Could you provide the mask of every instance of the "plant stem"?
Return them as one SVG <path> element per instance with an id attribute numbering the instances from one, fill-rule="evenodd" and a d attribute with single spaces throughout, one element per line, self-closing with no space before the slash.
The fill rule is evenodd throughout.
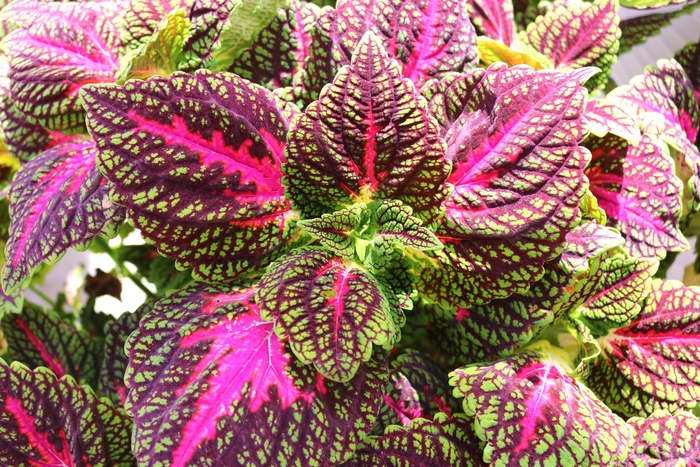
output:
<path id="1" fill-rule="evenodd" d="M 50 305 L 51 305 L 52 310 L 56 305 L 57 304 L 53 301 L 46 295 L 41 291 L 33 285 L 30 285 L 29 288 L 32 291 L 36 294 L 42 299 Z"/>
<path id="2" fill-rule="evenodd" d="M 150 298 L 155 298 L 156 295 L 144 285 L 142 281 L 144 279 L 137 273 L 132 273 L 116 255 L 113 249 L 108 244 L 107 240 L 100 236 L 96 236 L 95 241 L 111 258 L 117 266 L 121 274 L 128 278 Z"/>

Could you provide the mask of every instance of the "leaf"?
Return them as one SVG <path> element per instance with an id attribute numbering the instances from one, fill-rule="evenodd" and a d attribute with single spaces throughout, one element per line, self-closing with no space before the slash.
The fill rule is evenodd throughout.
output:
<path id="1" fill-rule="evenodd" d="M 577 277 L 582 276 L 587 273 L 591 267 L 590 263 L 592 259 L 598 258 L 605 253 L 622 245 L 624 241 L 617 232 L 600 225 L 595 221 L 584 222 L 566 235 L 566 247 L 557 264 L 566 274 L 572 274 Z"/>
<path id="2" fill-rule="evenodd" d="M 424 91 L 448 145 L 447 158 L 453 161 L 454 168 L 447 181 L 456 187 L 443 204 L 446 214 L 436 233 L 446 248 L 431 254 L 438 261 L 420 273 L 418 289 L 429 297 L 457 306 L 468 306 L 523 292 L 544 273 L 543 265 L 562 252 L 565 234 L 578 223 L 580 201 L 588 186 L 582 171 L 589 157 L 588 151 L 578 145 L 584 134 L 581 118 L 587 94 L 582 84 L 594 71 L 587 69 L 565 73 L 553 71 L 536 71 L 524 66 L 508 68 L 503 64 L 496 64 L 485 70 L 478 69 L 429 84 Z"/>
<path id="3" fill-rule="evenodd" d="M 294 76 L 303 69 L 304 63 L 309 53 L 309 45 L 311 41 L 310 29 L 314 27 L 320 13 L 320 8 L 312 3 L 307 3 L 297 0 L 289 0 L 288 5 L 279 9 L 277 14 L 267 26 L 261 30 L 253 44 L 235 59 L 229 70 L 244 78 L 273 90 L 280 87 L 292 86 Z"/>
<path id="4" fill-rule="evenodd" d="M 303 364 L 312 364 L 321 375 L 334 381 L 345 382 L 350 381 L 363 363 L 372 358 L 373 344 L 390 350 L 400 334 L 400 327 L 395 321 L 400 322 L 403 318 L 401 311 L 392 309 L 388 295 L 392 292 L 386 289 L 355 263 L 345 262 L 329 252 L 311 247 L 295 250 L 270 266 L 260 281 L 257 294 L 261 319 L 275 322 L 275 330 L 280 338 L 289 342 L 292 351 Z"/>
<path id="5" fill-rule="evenodd" d="M 661 7 L 668 5 L 676 5 L 686 3 L 686 0 L 621 0 L 619 5 L 627 8 L 642 9 L 653 9 Z"/>
<path id="6" fill-rule="evenodd" d="M 628 421 L 633 434 L 629 457 L 626 466 L 633 467 L 649 467 L 669 465 L 685 465 L 690 466 L 700 462 L 700 420 L 692 414 L 682 412 L 674 416 L 664 411 L 656 411 L 647 418 L 634 417 Z"/>
<path id="7" fill-rule="evenodd" d="M 643 44 L 651 37 L 660 34 L 662 29 L 671 24 L 672 19 L 691 13 L 700 5 L 700 3 L 688 3 L 682 9 L 668 12 L 653 14 L 625 19 L 620 21 L 620 30 L 621 32 L 619 54 L 627 52 L 634 46 Z"/>
<path id="8" fill-rule="evenodd" d="M 180 70 L 188 72 L 216 66 L 216 62 L 214 58 L 214 53 L 221 44 L 219 40 L 222 32 L 230 23 L 230 18 L 236 14 L 243 4 L 243 0 L 194 0 L 189 13 L 190 24 L 190 34 L 183 47 L 184 60 L 179 65 Z"/>
<path id="9" fill-rule="evenodd" d="M 3 269 L 3 285 L 5 292 L 10 293 L 24 286 L 41 262 L 55 263 L 70 248 L 85 249 L 96 235 L 113 236 L 124 218 L 124 210 L 110 202 L 108 196 L 109 187 L 95 165 L 96 151 L 94 141 L 70 143 L 54 147 L 31 160 L 17 174 L 10 190 L 10 238 L 6 246 L 7 262 Z"/>
<path id="10" fill-rule="evenodd" d="M 140 464 L 166 466 L 198 464 L 234 466 L 336 465 L 349 457 L 372 427 L 387 380 L 386 353 L 380 352 L 360 367 L 354 378 L 346 383 L 337 383 L 326 379 L 308 366 L 302 365 L 285 347 L 273 331 L 274 323 L 260 320 L 257 304 L 252 302 L 255 289 L 201 286 L 180 291 L 158 302 L 126 344 L 130 362 L 125 379 L 130 389 L 126 409 L 134 418 L 135 428 L 134 443 L 135 453 Z"/>
<path id="11" fill-rule="evenodd" d="M 696 100 L 691 82 L 677 62 L 661 60 L 657 63 L 658 68 L 647 67 L 643 75 L 634 77 L 627 86 L 621 86 L 612 91 L 607 97 L 630 107 L 644 127 L 658 133 L 663 141 L 682 154 L 675 157 L 677 173 L 684 171 L 688 172 L 682 179 L 688 192 L 683 198 L 689 200 L 684 211 L 685 216 L 681 223 L 685 224 L 700 208 L 700 153 L 694 144 L 700 128 L 700 106 Z"/>
<path id="12" fill-rule="evenodd" d="M 294 214 L 283 194 L 281 174 L 289 115 L 281 109 L 282 104 L 266 90 L 230 74 L 201 71 L 193 75 L 177 72 L 169 78 L 154 77 L 145 82 L 129 81 L 123 86 L 99 86 L 87 88 L 83 93 L 89 118 L 89 128 L 99 148 L 98 163 L 114 186 L 112 197 L 117 204 L 126 206 L 129 216 L 145 238 L 156 245 L 160 253 L 176 260 L 179 268 L 194 268 L 194 277 L 214 281 L 226 281 L 273 261 L 299 232 L 293 225 Z"/>
<path id="13" fill-rule="evenodd" d="M 482 35 L 499 42 L 506 46 L 511 46 L 516 36 L 515 25 L 513 17 L 513 5 L 511 0 L 469 0 L 466 5 L 469 17 L 478 35 Z"/>
<path id="14" fill-rule="evenodd" d="M 603 353 L 592 369 L 586 384 L 612 409 L 629 416 L 644 416 L 660 409 L 675 413 L 687 407 L 692 407 L 700 397 L 700 364 L 697 358 L 700 346 L 700 290 L 683 286 L 680 282 L 653 280 L 651 293 L 643 303 L 641 311 L 629 326 L 612 330 L 605 336 L 598 338 Z"/>
<path id="15" fill-rule="evenodd" d="M 522 40 L 552 60 L 552 64 L 555 69 L 563 71 L 590 66 L 596 66 L 602 69 L 604 73 L 593 78 L 594 87 L 606 84 L 612 66 L 617 60 L 617 53 L 619 46 L 619 18 L 617 14 L 618 5 L 615 0 L 599 0 L 595 3 L 573 1 L 555 4 L 551 10 L 528 25 L 527 29 L 521 36 Z"/>
<path id="16" fill-rule="evenodd" d="M 484 451 L 484 460 L 494 466 L 531 465 L 567 465 L 610 466 L 626 458 L 629 435 L 629 430 L 624 421 L 614 414 L 584 386 L 560 371 L 558 367 L 533 352 L 527 352 L 489 365 L 465 367 L 452 371 L 450 383 L 456 396 L 464 396 L 463 406 L 467 416 L 474 417 L 476 434 L 488 444 Z"/>
<path id="17" fill-rule="evenodd" d="M 20 313 L 23 307 L 24 301 L 24 296 L 23 291 L 18 291 L 11 294 L 6 294 L 2 289 L 0 286 L 0 319 L 6 315 L 15 314 Z"/>
<path id="18" fill-rule="evenodd" d="M 606 212 L 610 226 L 619 230 L 626 240 L 626 247 L 632 256 L 663 259 L 668 251 L 685 251 L 690 247 L 680 229 L 679 222 L 683 210 L 681 199 L 683 188 L 680 180 L 674 174 L 674 164 L 666 147 L 656 135 L 644 132 L 638 145 L 631 145 L 617 136 L 610 135 L 590 144 L 592 159 L 585 172 L 590 182 L 590 189 L 597 199 L 600 206 Z"/>
<path id="19" fill-rule="evenodd" d="M 83 131 L 85 116 L 79 92 L 82 86 L 89 83 L 113 82 L 118 66 L 117 55 L 120 44 L 117 25 L 118 17 L 118 6 L 113 2 L 48 3 L 35 0 L 18 0 L 3 10 L 3 18 L 17 22 L 22 28 L 7 36 L 3 43 L 10 61 L 10 85 L 15 107 L 24 114 L 30 123 L 38 124 L 48 129 L 75 133 Z"/>
<path id="20" fill-rule="evenodd" d="M 340 0 L 335 10 L 326 10 L 322 12 L 316 25 L 310 32 L 312 40 L 309 46 L 309 53 L 304 72 L 300 79 L 303 84 L 306 103 L 317 100 L 323 86 L 331 81 L 342 67 L 351 63 L 351 58 L 364 35 L 371 30 L 389 55 L 400 63 L 402 76 L 411 79 L 419 90 L 428 79 L 441 77 L 452 71 L 459 72 L 467 69 L 477 61 L 476 36 L 468 15 L 465 3 L 457 0 Z"/>
<path id="21" fill-rule="evenodd" d="M 587 130 L 592 134 L 600 138 L 610 133 L 619 137 L 634 145 L 638 144 L 641 138 L 641 134 L 632 110 L 627 108 L 619 103 L 608 99 L 596 99 L 588 101 L 584 116 L 584 124 Z"/>
<path id="22" fill-rule="evenodd" d="M 218 38 L 219 45 L 213 50 L 211 62 L 206 64 L 208 68 L 218 71 L 227 70 L 242 53 L 254 44 L 260 32 L 277 16 L 278 10 L 284 6 L 290 0 L 243 0 L 240 7 L 235 10 L 235 16 L 230 15 Z"/>
<path id="23" fill-rule="evenodd" d="M 675 54 L 674 58 L 681 66 L 691 82 L 695 92 L 696 99 L 700 100 L 700 42 L 689 43 Z M 699 3 L 694 5 L 700 5 Z"/>
<path id="24" fill-rule="evenodd" d="M 440 413 L 433 421 L 421 418 L 413 420 L 407 428 L 396 426 L 388 427 L 383 436 L 372 436 L 365 439 L 353 456 L 351 460 L 342 465 L 347 467 L 405 465 L 413 467 L 445 466 L 466 467 L 486 465 L 480 460 L 481 452 L 477 439 L 470 426 L 471 421 L 461 413 L 451 419 Z"/>
<path id="25" fill-rule="evenodd" d="M 184 9 L 179 9 L 168 14 L 152 37 L 143 43 L 136 49 L 122 57 L 122 64 L 116 78 L 118 83 L 123 83 L 129 79 L 140 79 L 144 80 L 154 75 L 168 77 L 178 69 L 178 65 L 182 59 L 182 50 L 184 41 L 188 38 L 190 22 Z"/>
<path id="26" fill-rule="evenodd" d="M 390 425 L 400 425 L 409 426 L 413 420 L 420 417 L 430 419 L 437 414 L 442 413 L 450 417 L 454 413 L 460 412 L 459 404 L 452 394 L 448 381 L 447 372 L 431 359 L 417 351 L 412 349 L 407 349 L 406 353 L 402 354 L 392 363 L 393 367 L 389 375 L 389 385 L 383 398 L 384 402 L 379 413 L 375 432 L 379 429 L 379 434 L 384 433 L 384 428 Z"/>
<path id="27" fill-rule="evenodd" d="M 5 316 L 2 322 L 2 329 L 8 344 L 8 350 L 4 358 L 8 361 L 18 361 L 30 368 L 45 367 L 49 369 L 59 378 L 65 375 L 73 376 L 78 384 L 86 384 L 96 388 L 98 369 L 101 363 L 101 345 L 84 330 L 79 330 L 69 323 L 61 319 L 54 311 L 42 309 L 27 302 L 20 314 Z"/>
<path id="28" fill-rule="evenodd" d="M 497 40 L 491 39 L 480 35 L 477 39 L 477 44 L 480 60 L 481 67 L 488 67 L 497 62 L 504 62 L 510 67 L 518 65 L 527 65 L 536 70 L 540 70 L 550 68 L 549 60 L 544 56 L 540 54 L 531 47 L 521 42 L 516 40 L 510 47 Z"/>
<path id="29" fill-rule="evenodd" d="M 103 397 L 107 398 L 117 407 L 124 406 L 128 391 L 124 381 L 124 377 L 129 361 L 128 357 L 125 352 L 125 344 L 130 335 L 139 328 L 140 320 L 154 307 L 155 301 L 148 301 L 132 313 L 124 313 L 115 320 L 110 322 L 105 326 L 104 359 L 99 370 L 99 390 Z"/>
<path id="30" fill-rule="evenodd" d="M 374 242 L 380 238 L 388 244 L 421 251 L 428 251 L 441 249 L 443 245 L 431 230 L 422 226 L 422 221 L 412 216 L 412 209 L 398 201 L 382 201 L 373 213 L 377 229 Z"/>
<path id="31" fill-rule="evenodd" d="M 121 39 L 127 50 L 128 51 L 138 49 L 141 45 L 149 42 L 164 18 L 174 11 L 179 9 L 183 9 L 189 12 L 194 0 L 127 0 L 124 4 L 125 11 L 124 20 L 120 23 L 121 31 Z"/>
<path id="32" fill-rule="evenodd" d="M 114 408 L 108 401 L 97 398 L 89 388 L 79 386 L 69 377 L 58 379 L 47 369 L 41 368 L 33 371 L 20 364 L 15 363 L 10 366 L 0 360 L 0 461 L 5 465 L 19 466 L 78 465 L 129 467 L 136 465 L 130 446 L 132 423 L 123 410 Z"/>
<path id="33" fill-rule="evenodd" d="M 448 193 L 444 181 L 449 173 L 450 164 L 444 158 L 444 144 L 438 135 L 439 128 L 430 116 L 424 99 L 418 96 L 411 82 L 402 79 L 398 63 L 389 59 L 376 36 L 369 32 L 356 48 L 351 66 L 342 68 L 331 84 L 320 94 L 319 101 L 310 105 L 289 134 L 286 152 L 285 179 L 286 193 L 295 209 L 300 210 L 304 218 L 313 218 L 342 208 L 357 201 L 367 201 L 371 199 L 397 199 L 412 207 L 416 216 L 422 219 L 436 214 L 440 203 Z"/>
<path id="34" fill-rule="evenodd" d="M 366 205 L 361 203 L 352 205 L 346 209 L 325 214 L 318 218 L 299 221 L 298 225 L 315 238 L 325 247 L 338 256 L 343 259 L 352 260 L 355 255 L 355 242 L 353 238 L 353 232 L 358 231 L 362 224 L 363 218 L 370 216 Z"/>
<path id="35" fill-rule="evenodd" d="M 651 290 L 651 279 L 658 269 L 658 262 L 650 259 L 639 259 L 621 254 L 610 256 L 601 262 L 600 268 L 596 275 L 598 284 L 595 293 L 577 312 L 594 331 L 606 330 L 614 327 L 627 326 L 634 317 L 638 316 L 643 302 Z"/>

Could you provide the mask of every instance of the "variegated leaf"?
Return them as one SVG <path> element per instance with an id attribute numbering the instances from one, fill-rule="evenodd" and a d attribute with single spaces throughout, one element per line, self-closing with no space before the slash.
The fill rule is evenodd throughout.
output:
<path id="1" fill-rule="evenodd" d="M 275 321 L 275 330 L 281 339 L 288 341 L 297 358 L 305 364 L 312 364 L 324 377 L 341 382 L 350 381 L 363 363 L 372 358 L 373 344 L 390 350 L 400 335 L 400 324 L 403 320 L 402 310 L 392 307 L 391 292 L 355 263 L 344 261 L 327 251 L 311 247 L 295 250 L 270 266 L 260 281 L 257 299 L 262 319 Z"/>
<path id="2" fill-rule="evenodd" d="M 475 28 L 477 34 L 485 36 L 500 42 L 506 46 L 511 46 L 516 36 L 515 25 L 513 15 L 513 4 L 511 0 L 468 0 L 466 4 L 469 17 Z"/>
<path id="3" fill-rule="evenodd" d="M 694 415 L 682 412 L 674 416 L 664 411 L 656 411 L 647 418 L 634 417 L 628 421 L 633 435 L 629 454 L 625 467 L 693 466 L 700 463 L 700 420 Z"/>
<path id="4" fill-rule="evenodd" d="M 141 465 L 182 466 L 186 465 L 279 466 L 337 465 L 349 457 L 372 427 L 387 380 L 387 354 L 381 351 L 360 367 L 354 378 L 346 383 L 337 383 L 326 379 L 311 367 L 302 364 L 289 352 L 273 330 L 274 323 L 262 321 L 253 298 L 255 289 L 198 286 L 180 291 L 158 302 L 128 341 L 126 348 L 130 358 L 126 379 L 130 389 L 126 405 L 135 422 L 134 443 L 135 454 Z"/>
<path id="5" fill-rule="evenodd" d="M 329 87 L 325 88 L 318 101 L 309 106 L 289 135 L 286 152 L 285 179 L 286 192 L 295 207 L 307 218 L 313 218 L 342 208 L 355 202 L 373 199 L 397 199 L 412 207 L 416 217 L 424 218 L 436 215 L 440 203 L 448 193 L 444 183 L 451 165 L 444 158 L 444 142 L 438 137 L 439 128 L 429 114 L 425 100 L 417 94 L 411 82 L 402 78 L 398 63 L 389 58 L 375 35 L 369 31 L 356 48 L 351 65 L 342 69 Z"/>
<path id="6" fill-rule="evenodd" d="M 592 134 L 600 138 L 610 133 L 624 139 L 629 143 L 634 145 L 638 144 L 641 137 L 641 134 L 634 116 L 632 110 L 617 102 L 607 99 L 593 99 L 588 102 L 584 116 L 584 124 L 587 130 Z"/>
<path id="7" fill-rule="evenodd" d="M 298 234 L 288 202 L 284 196 L 281 177 L 289 115 L 270 92 L 231 74 L 201 71 L 194 75 L 175 73 L 169 78 L 154 77 L 145 82 L 130 81 L 124 86 L 106 86 L 90 87 L 84 93 L 91 131 L 99 150 L 98 161 L 107 178 L 114 183 L 113 201 L 126 207 L 135 225 L 165 256 L 177 259 L 180 268 L 194 268 L 194 276 L 211 280 L 228 280 L 273 261 Z"/>
<path id="8" fill-rule="evenodd" d="M 530 284 L 542 276 L 544 264 L 560 254 L 564 246 L 566 233 L 578 223 L 580 201 L 588 186 L 582 170 L 589 158 L 589 152 L 578 144 L 584 135 L 581 117 L 585 106 L 586 92 L 582 85 L 594 71 L 587 69 L 570 72 L 538 71 L 522 66 L 508 68 L 503 64 L 496 64 L 485 70 L 476 70 L 431 84 L 424 92 L 439 123 L 448 147 L 447 156 L 455 166 L 447 181 L 456 187 L 443 204 L 447 216 L 436 232 L 446 249 L 431 254 L 438 261 L 421 272 L 418 286 L 420 291 L 435 299 L 457 306 L 468 306 L 527 291 Z"/>
<path id="9" fill-rule="evenodd" d="M 127 0 L 125 3 L 125 12 L 124 19 L 120 25 L 121 29 L 121 40 L 128 50 L 134 50 L 139 48 L 143 44 L 147 43 L 156 32 L 161 22 L 173 11 L 180 9 L 189 10 L 194 0 Z"/>
<path id="10" fill-rule="evenodd" d="M 95 165 L 96 151 L 94 142 L 88 141 L 59 145 L 34 158 L 19 171 L 10 189 L 10 238 L 6 247 L 7 263 L 3 269 L 3 288 L 9 293 L 22 287 L 30 278 L 34 270 L 43 262 L 55 262 L 70 248 L 85 249 L 96 235 L 113 236 L 124 217 L 124 210 L 112 204 L 108 197 L 109 187 Z"/>

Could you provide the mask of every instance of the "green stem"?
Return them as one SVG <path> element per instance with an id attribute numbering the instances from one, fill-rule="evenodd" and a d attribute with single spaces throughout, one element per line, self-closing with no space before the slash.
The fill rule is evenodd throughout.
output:
<path id="1" fill-rule="evenodd" d="M 96 236 L 95 241 L 111 258 L 114 261 L 122 275 L 128 278 L 150 298 L 154 298 L 157 296 L 142 283 L 143 278 L 137 273 L 132 273 L 116 255 L 113 249 L 109 245 L 106 239 L 100 236 Z"/>
<path id="2" fill-rule="evenodd" d="M 46 295 L 33 285 L 30 285 L 29 288 L 32 291 L 36 294 L 42 299 L 50 305 L 51 305 L 52 310 L 56 305 L 54 301 L 53 301 Z"/>

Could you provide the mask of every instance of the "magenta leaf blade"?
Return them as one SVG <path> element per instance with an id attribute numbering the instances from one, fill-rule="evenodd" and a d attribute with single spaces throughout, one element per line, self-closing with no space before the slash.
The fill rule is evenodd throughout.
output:
<path id="1" fill-rule="evenodd" d="M 94 466 L 135 467 L 136 463 L 130 447 L 132 422 L 122 409 L 115 408 L 106 400 L 98 399 L 91 390 L 77 385 L 69 376 L 57 380 L 55 375 L 43 367 L 33 371 L 22 365 L 15 363 L 10 366 L 0 360 L 0 463 L 9 466 Z"/>
<path id="2" fill-rule="evenodd" d="M 418 289 L 432 298 L 463 307 L 523 292 L 543 274 L 543 265 L 562 252 L 565 234 L 579 221 L 579 203 L 587 188 L 583 169 L 589 158 L 589 152 L 578 144 L 584 135 L 582 119 L 587 94 L 582 85 L 593 72 L 590 68 L 571 72 L 536 71 L 524 66 L 509 68 L 504 64 L 494 64 L 487 70 L 475 70 L 430 84 L 423 92 L 442 129 L 442 134 L 447 143 L 447 157 L 455 166 L 447 181 L 455 189 L 443 203 L 446 215 L 436 233 L 446 248 L 434 254 L 437 264 L 427 268 L 421 275 Z"/>
<path id="3" fill-rule="evenodd" d="M 501 42 L 507 46 L 511 45 L 516 35 L 516 31 L 513 10 L 513 4 L 511 0 L 469 0 L 466 5 L 469 17 L 475 28 L 478 35 L 482 35 Z"/>
<path id="4" fill-rule="evenodd" d="M 477 435 L 487 443 L 483 458 L 492 465 L 571 465 L 610 466 L 625 459 L 630 433 L 626 423 L 602 403 L 584 386 L 564 373 L 555 365 L 531 351 L 489 365 L 463 367 L 452 372 L 450 382 L 455 388 L 455 396 L 464 396 L 463 406 L 467 416 L 474 417 Z"/>
<path id="5" fill-rule="evenodd" d="M 276 330 L 282 339 L 288 340 L 295 355 L 302 363 L 312 363 L 323 376 L 335 381 L 344 382 L 351 380 L 362 364 L 372 357 L 374 344 L 390 350 L 400 334 L 398 323 L 403 320 L 402 311 L 393 307 L 388 294 L 393 293 L 355 263 L 346 261 L 325 250 L 310 247 L 295 250 L 271 265 L 259 283 L 258 298 L 262 319 L 274 320 Z"/>
<path id="6" fill-rule="evenodd" d="M 96 235 L 113 236 L 124 217 L 124 210 L 110 202 L 108 195 L 109 187 L 95 165 L 96 152 L 94 141 L 68 143 L 57 146 L 32 159 L 18 172 L 10 191 L 10 237 L 6 247 L 7 261 L 3 270 L 3 285 L 7 293 L 16 290 L 24 284 L 41 262 L 55 262 L 70 248 L 86 248 Z"/>
<path id="7" fill-rule="evenodd" d="M 118 68 L 118 53 L 120 42 L 117 20 L 119 16 L 117 5 L 111 2 L 49 3 L 32 0 L 23 0 L 14 3 L 2 12 L 4 18 L 15 22 L 22 27 L 9 35 L 4 42 L 10 62 L 10 87 L 15 107 L 25 115 L 29 121 L 51 130 L 62 130 L 68 132 L 83 132 L 85 116 L 79 92 L 83 85 L 91 83 L 111 83 Z"/>
<path id="8" fill-rule="evenodd" d="M 106 177 L 114 183 L 113 201 L 126 207 L 129 214 L 146 239 L 154 243 L 163 255 L 176 259 L 180 268 L 194 268 L 195 277 L 224 281 L 266 264 L 275 259 L 298 233 L 280 180 L 290 111 L 268 91 L 231 74 L 201 71 L 193 76 L 178 72 L 168 78 L 154 77 L 147 81 L 129 81 L 124 87 L 114 86 L 91 87 L 83 92 L 90 121 L 89 129 L 96 139 L 99 151 L 98 162 Z"/>
<path id="9" fill-rule="evenodd" d="M 354 378 L 346 383 L 334 383 L 298 361 L 274 332 L 274 323 L 263 321 L 253 300 L 255 289 L 201 286 L 180 291 L 158 302 L 126 344 L 130 362 L 125 379 L 130 389 L 126 405 L 135 422 L 135 455 L 142 465 L 183 466 L 201 462 L 208 465 L 237 466 L 336 465 L 348 458 L 372 427 L 387 380 L 386 352 L 380 352 L 360 367 Z"/>
<path id="10" fill-rule="evenodd" d="M 640 313 L 634 318 L 629 326 L 614 329 L 598 339 L 602 353 L 592 368 L 586 383 L 608 406 L 628 416 L 646 416 L 659 409 L 675 413 L 687 407 L 692 407 L 700 397 L 700 324 L 700 291 L 693 287 L 686 287 L 677 281 L 662 281 L 657 279 L 652 282 L 650 294 L 643 303 Z"/>
<path id="11" fill-rule="evenodd" d="M 310 105 L 288 137 L 287 162 L 284 169 L 286 192 L 296 209 L 301 210 L 304 217 L 311 218 L 336 210 L 356 201 L 371 199 L 397 199 L 412 207 L 416 216 L 420 218 L 436 212 L 440 203 L 447 194 L 443 183 L 449 172 L 449 164 L 444 158 L 444 142 L 439 138 L 437 125 L 429 115 L 425 100 L 418 95 L 410 82 L 401 78 L 398 63 L 388 57 L 374 33 L 367 33 L 356 48 L 351 65 L 342 69 L 329 87 L 325 88 L 317 102 Z"/>

